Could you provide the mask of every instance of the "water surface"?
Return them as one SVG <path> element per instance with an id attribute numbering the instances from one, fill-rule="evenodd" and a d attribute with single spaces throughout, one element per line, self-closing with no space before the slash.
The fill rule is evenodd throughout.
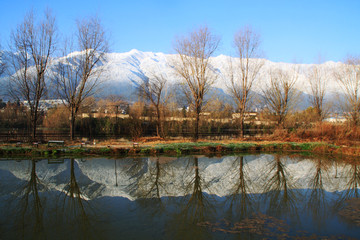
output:
<path id="1" fill-rule="evenodd" d="M 359 200 L 360 166 L 355 162 L 345 162 L 337 159 L 293 157 L 278 155 L 241 155 L 216 158 L 193 156 L 177 158 L 163 157 L 112 159 L 88 159 L 0 160 L 0 239 L 265 239 L 356 239 L 360 234 L 360 204 Z"/>

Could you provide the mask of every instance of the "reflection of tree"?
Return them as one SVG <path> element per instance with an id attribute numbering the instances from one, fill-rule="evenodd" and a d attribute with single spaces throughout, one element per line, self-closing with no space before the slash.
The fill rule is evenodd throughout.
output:
<path id="1" fill-rule="evenodd" d="M 139 182 L 142 177 L 146 171 L 146 165 L 147 167 L 146 160 L 143 158 L 135 158 L 130 161 L 128 165 L 123 167 L 122 171 L 127 175 L 129 176 L 129 178 L 132 182 L 127 185 L 127 189 L 131 194 L 135 194 L 136 195 L 137 190 L 139 186 Z"/>
<path id="2" fill-rule="evenodd" d="M 16 196 L 20 197 L 19 204 L 18 212 L 20 219 L 19 223 L 21 224 L 21 232 L 22 238 L 27 237 L 25 232 L 29 225 L 33 229 L 31 234 L 36 238 L 41 239 L 46 239 L 44 232 L 43 219 L 44 208 L 39 195 L 39 191 L 44 187 L 40 181 L 36 173 L 36 161 L 31 159 L 31 166 L 30 177 L 27 182 L 16 195 Z"/>
<path id="3" fill-rule="evenodd" d="M 347 165 L 350 165 L 349 171 L 345 172 L 345 176 L 348 180 L 349 179 L 346 185 L 346 188 L 342 193 L 336 203 L 335 206 L 336 209 L 340 208 L 345 202 L 347 200 L 354 198 L 358 198 L 360 197 L 359 193 L 360 181 L 360 166 L 359 166 L 357 161 L 356 160 L 354 161 L 349 161 L 351 162 Z"/>
<path id="4" fill-rule="evenodd" d="M 165 186 L 166 182 L 162 181 L 162 177 L 169 174 L 164 170 L 168 164 L 159 162 L 165 159 L 164 157 L 158 157 L 152 160 L 155 161 L 150 161 L 148 167 L 148 174 L 144 175 L 144 177 L 139 180 L 138 184 L 138 188 L 136 193 L 137 201 L 143 209 L 151 211 L 151 215 L 153 216 L 164 211 L 165 207 L 162 201 L 161 195 L 161 191 L 166 191 Z"/>
<path id="5" fill-rule="evenodd" d="M 178 204 L 179 210 L 174 216 L 173 222 L 169 223 L 171 227 L 175 227 L 175 229 L 171 229 L 180 239 L 208 239 L 209 237 L 204 231 L 206 230 L 196 225 L 199 223 L 211 220 L 211 218 L 215 211 L 214 207 L 215 203 L 215 199 L 210 199 L 211 197 L 203 192 L 203 189 L 206 188 L 206 184 L 200 174 L 198 158 L 197 156 L 188 158 L 188 163 L 184 175 L 184 196 L 186 197 L 181 198 L 181 202 Z"/>
<path id="6" fill-rule="evenodd" d="M 118 182 L 117 167 L 117 160 L 114 160 L 115 168 L 115 186 L 118 187 Z"/>
<path id="7" fill-rule="evenodd" d="M 343 170 L 347 169 L 347 171 L 342 171 L 340 178 L 344 178 L 347 181 L 345 186 L 345 190 L 341 192 L 333 207 L 333 211 L 339 215 L 343 219 L 347 222 L 354 226 L 360 226 L 359 222 L 360 210 L 359 188 L 360 184 L 360 167 L 358 164 L 357 160 L 352 161 L 347 161 Z"/>
<path id="8" fill-rule="evenodd" d="M 210 214 L 212 209 L 207 207 L 210 206 L 210 202 L 207 196 L 203 193 L 203 189 L 204 181 L 200 175 L 198 162 L 198 158 L 194 156 L 193 161 L 194 177 L 189 182 L 185 188 L 188 194 L 189 192 L 187 203 L 183 212 L 185 217 L 193 222 L 203 221 L 206 217 L 205 214 Z"/>
<path id="9" fill-rule="evenodd" d="M 235 183 L 230 189 L 231 194 L 226 198 L 229 203 L 229 211 L 231 215 L 234 212 L 239 213 L 240 219 L 247 217 L 254 209 L 254 199 L 252 195 L 249 190 L 248 181 L 248 174 L 247 170 L 245 166 L 244 156 L 239 156 L 235 158 L 235 159 L 231 168 L 235 173 L 232 178 L 236 179 Z"/>
<path id="10" fill-rule="evenodd" d="M 349 164 L 351 164 L 351 167 L 349 172 L 349 176 L 351 176 L 347 184 L 347 188 L 345 196 L 347 197 L 345 198 L 359 198 L 359 194 L 360 178 L 360 168 L 357 161 L 353 161 Z"/>
<path id="11" fill-rule="evenodd" d="M 119 162 L 123 163 L 118 166 L 118 160 L 114 160 L 115 183 L 116 188 L 117 187 L 119 186 L 118 179 L 118 173 L 119 171 L 124 173 L 124 174 L 129 176 L 129 179 L 135 180 L 135 182 L 134 182 L 127 187 L 130 192 L 134 192 L 136 190 L 138 183 L 138 179 L 143 175 L 145 164 L 144 160 L 141 158 L 136 158 L 132 159 L 122 160 Z"/>
<path id="12" fill-rule="evenodd" d="M 69 226 L 72 231 L 69 231 L 70 234 L 79 234 L 78 238 L 89 239 L 96 238 L 95 232 L 89 218 L 88 210 L 89 211 L 91 210 L 87 200 L 84 194 L 82 194 L 81 190 L 76 178 L 75 171 L 75 160 L 71 158 L 70 163 L 70 180 L 65 186 L 61 194 L 58 204 L 60 205 L 58 214 L 60 222 Z"/>
<path id="13" fill-rule="evenodd" d="M 149 164 L 148 172 L 149 174 L 145 177 L 140 180 L 139 184 L 139 188 L 137 192 L 138 197 L 143 198 L 156 198 L 160 200 L 161 196 L 160 195 L 160 188 L 164 188 L 164 183 L 160 181 L 162 167 L 160 164 L 159 158 L 155 158 L 155 164 Z"/>
<path id="14" fill-rule="evenodd" d="M 274 155 L 274 160 L 269 164 L 270 169 L 267 175 L 270 176 L 266 181 L 264 188 L 265 196 L 268 201 L 269 206 L 267 210 L 269 214 L 274 214 L 279 215 L 283 213 L 288 213 L 297 216 L 297 211 L 296 200 L 297 194 L 289 181 L 289 177 L 284 164 L 283 164 L 279 155 Z"/>
<path id="15" fill-rule="evenodd" d="M 328 212 L 327 210 L 328 206 L 328 202 L 326 196 L 326 195 L 323 184 L 323 175 L 328 169 L 328 160 L 324 160 L 319 157 L 315 160 L 316 162 L 315 169 L 315 173 L 313 177 L 310 181 L 310 195 L 308 199 L 308 208 L 311 212 L 316 221 L 315 222 L 320 224 L 324 224 L 325 218 Z"/>

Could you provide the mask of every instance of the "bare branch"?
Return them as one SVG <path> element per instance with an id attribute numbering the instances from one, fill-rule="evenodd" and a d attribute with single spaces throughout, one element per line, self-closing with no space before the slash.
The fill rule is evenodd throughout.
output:
<path id="1" fill-rule="evenodd" d="M 234 44 L 238 58 L 235 59 L 229 58 L 228 77 L 227 87 L 229 92 L 237 105 L 240 116 L 240 135 L 243 137 L 245 112 L 248 110 L 248 104 L 251 98 L 251 90 L 260 70 L 264 64 L 264 60 L 258 58 L 262 55 L 259 49 L 260 43 L 260 36 L 249 27 L 247 26 L 234 35 Z"/>
<path id="2" fill-rule="evenodd" d="M 5 73 L 6 69 L 7 66 L 4 52 L 3 52 L 0 44 L 0 77 Z"/>
<path id="3" fill-rule="evenodd" d="M 163 137 L 164 137 L 163 119 L 162 118 L 164 111 L 164 109 L 170 96 L 169 92 L 167 90 L 167 85 L 168 78 L 165 74 L 161 73 L 160 69 L 156 72 L 152 71 L 146 74 L 146 79 L 141 82 L 138 82 L 138 86 L 140 91 L 151 104 L 152 104 L 156 111 L 157 119 L 157 135 Z"/>
<path id="4" fill-rule="evenodd" d="M 283 125 L 286 117 L 288 113 L 293 107 L 296 102 L 297 98 L 297 93 L 295 88 L 295 84 L 298 78 L 298 74 L 296 70 L 294 70 L 291 72 L 286 72 L 282 70 L 278 69 L 269 72 L 270 81 L 262 90 L 264 97 L 264 102 L 270 113 L 271 113 L 277 117 L 278 125 Z"/>
<path id="5" fill-rule="evenodd" d="M 326 109 L 324 109 L 324 101 L 326 90 L 326 86 L 328 77 L 321 67 L 317 65 L 314 65 L 311 69 L 309 73 L 307 74 L 307 78 L 311 88 L 311 92 L 312 94 L 310 98 L 311 103 L 316 112 L 318 116 L 319 121 L 323 120 L 326 114 Z"/>
<path id="6" fill-rule="evenodd" d="M 100 77 L 104 70 L 101 66 L 102 61 L 105 61 L 105 55 L 108 51 L 108 41 L 104 30 L 99 19 L 95 17 L 90 17 L 77 21 L 77 50 L 80 52 L 73 52 L 73 42 L 69 39 L 65 44 L 64 57 L 56 64 L 55 69 L 56 73 L 53 77 L 53 81 L 56 87 L 58 95 L 63 100 L 65 105 L 69 110 L 71 114 L 70 131 L 70 135 L 71 139 L 74 139 L 74 127 L 76 116 L 84 100 L 94 95 L 102 82 Z"/>
<path id="7" fill-rule="evenodd" d="M 351 119 L 354 125 L 359 125 L 360 103 L 360 58 L 351 56 L 346 59 L 344 64 L 336 69 L 334 75 L 345 94 L 345 101 L 343 105 L 344 112 L 349 113 Z"/>
<path id="8" fill-rule="evenodd" d="M 220 42 L 220 38 L 212 34 L 207 27 L 202 27 L 191 33 L 188 36 L 177 39 L 174 48 L 177 54 L 177 56 L 174 62 L 174 69 L 178 75 L 182 80 L 183 91 L 189 103 L 196 113 L 195 132 L 194 139 L 197 140 L 199 132 L 198 132 L 200 116 L 204 102 L 204 98 L 210 88 L 217 79 L 217 75 L 211 65 L 211 58 L 218 47 Z"/>
<path id="9" fill-rule="evenodd" d="M 33 12 L 29 12 L 25 17 L 22 23 L 18 25 L 15 31 L 11 35 L 10 49 L 15 53 L 10 60 L 11 70 L 16 72 L 10 76 L 9 89 L 11 95 L 18 99 L 26 100 L 30 108 L 30 116 L 29 120 L 32 128 L 32 136 L 34 140 L 36 136 L 36 130 L 39 114 L 39 101 L 46 96 L 47 86 L 46 88 L 45 74 L 52 56 L 55 50 L 56 42 L 56 30 L 55 19 L 49 10 L 45 10 L 45 18 L 37 24 L 35 23 L 34 14 Z"/>

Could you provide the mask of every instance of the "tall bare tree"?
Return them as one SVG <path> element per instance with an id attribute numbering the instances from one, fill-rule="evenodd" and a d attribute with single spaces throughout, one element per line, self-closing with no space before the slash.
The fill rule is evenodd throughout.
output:
<path id="1" fill-rule="evenodd" d="M 245 113 L 248 109 L 249 102 L 251 98 L 251 90 L 261 68 L 264 64 L 264 60 L 260 59 L 261 55 L 260 46 L 260 36 L 249 27 L 247 26 L 236 33 L 234 37 L 234 45 L 238 59 L 229 58 L 229 73 L 228 90 L 235 101 L 239 112 L 240 130 L 240 137 L 243 137 L 244 131 L 244 125 Z"/>
<path id="2" fill-rule="evenodd" d="M 167 77 L 161 73 L 157 73 L 151 72 L 146 74 L 146 78 L 144 81 L 139 83 L 140 94 L 143 94 L 148 101 L 150 101 L 151 105 L 155 108 L 156 112 L 157 120 L 157 136 L 164 137 L 165 133 L 164 132 L 163 115 L 163 111 L 166 104 L 169 98 L 169 92 L 167 92 Z"/>
<path id="3" fill-rule="evenodd" d="M 190 105 L 195 113 L 195 123 L 194 140 L 196 141 L 199 137 L 199 128 L 200 116 L 205 100 L 204 98 L 212 85 L 216 81 L 217 76 L 211 65 L 211 58 L 218 47 L 220 41 L 219 37 L 211 33 L 207 26 L 198 29 L 192 32 L 187 36 L 181 37 L 177 39 L 174 46 L 177 56 L 174 62 L 174 68 L 176 72 L 182 80 L 181 86 L 183 87 L 183 91 Z"/>
<path id="4" fill-rule="evenodd" d="M 39 117 L 39 108 L 40 100 L 43 99 L 46 93 L 46 71 L 49 65 L 52 56 L 55 50 L 56 42 L 56 30 L 55 19 L 50 10 L 46 10 L 44 19 L 38 23 L 35 22 L 34 13 L 30 12 L 26 15 L 22 23 L 18 25 L 15 31 L 11 35 L 10 49 L 14 53 L 10 61 L 12 71 L 16 72 L 10 76 L 10 92 L 13 97 L 27 101 L 30 109 L 30 117 L 29 119 L 32 132 L 32 138 L 35 139 L 36 135 L 37 125 Z"/>
<path id="5" fill-rule="evenodd" d="M 310 85 L 311 95 L 310 100 L 312 105 L 316 112 L 319 121 L 323 120 L 326 114 L 326 109 L 323 107 L 325 107 L 324 102 L 326 90 L 326 86 L 328 77 L 325 71 L 319 65 L 316 65 L 312 66 L 308 74 L 307 75 L 307 79 Z"/>
<path id="6" fill-rule="evenodd" d="M 335 72 L 335 76 L 340 86 L 343 90 L 345 95 L 345 101 L 343 105 L 344 112 L 349 113 L 351 120 L 355 126 L 359 125 L 360 103 L 360 58 L 349 56 L 342 65 L 342 66 L 337 68 Z"/>
<path id="7" fill-rule="evenodd" d="M 76 35 L 77 39 L 76 46 L 77 53 L 70 53 L 69 49 L 73 49 L 73 43 L 70 41 L 66 43 L 64 56 L 55 66 L 56 73 L 53 78 L 59 97 L 63 100 L 64 105 L 70 110 L 70 139 L 73 140 L 75 132 L 75 122 L 77 114 L 81 107 L 85 99 L 95 94 L 101 82 L 101 75 L 104 69 L 100 66 L 104 60 L 104 56 L 108 50 L 108 42 L 106 33 L 100 21 L 97 17 L 89 17 L 78 21 Z"/>
<path id="8" fill-rule="evenodd" d="M 4 73 L 6 68 L 6 64 L 5 55 L 3 51 L 2 52 L 2 48 L 0 44 L 0 78 Z"/>
<path id="9" fill-rule="evenodd" d="M 292 108 L 296 102 L 297 98 L 297 92 L 295 88 L 295 84 L 297 80 L 298 76 L 296 69 L 290 72 L 278 69 L 269 72 L 270 79 L 269 83 L 265 85 L 262 91 L 264 98 L 264 102 L 266 106 L 270 113 L 276 116 L 278 126 L 283 126 L 286 117 L 288 113 Z"/>

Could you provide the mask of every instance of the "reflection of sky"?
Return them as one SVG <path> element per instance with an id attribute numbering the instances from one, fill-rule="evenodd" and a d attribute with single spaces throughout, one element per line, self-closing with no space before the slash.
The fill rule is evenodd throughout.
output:
<path id="1" fill-rule="evenodd" d="M 157 164 L 157 158 L 123 159 L 116 160 L 104 159 L 74 160 L 74 173 L 86 207 L 84 213 L 87 222 L 92 224 L 90 228 L 105 235 L 97 236 L 111 239 L 116 237 L 152 239 L 162 238 L 164 233 L 167 238 L 185 238 L 192 233 L 200 239 L 209 235 L 230 238 L 236 235 L 224 235 L 216 230 L 213 234 L 211 228 L 199 227 L 196 223 L 204 221 L 228 228 L 220 219 L 225 219 L 233 224 L 253 216 L 258 212 L 282 219 L 291 226 L 289 234 L 298 235 L 300 230 L 321 236 L 325 234 L 336 235 L 344 234 L 355 237 L 360 235 L 360 229 L 340 218 L 337 212 L 346 205 L 345 200 L 351 198 L 348 194 L 349 181 L 354 178 L 354 165 L 324 161 L 306 159 L 302 160 L 284 157 L 276 158 L 270 155 L 253 156 L 243 156 L 244 167 L 240 168 L 239 159 L 234 156 L 221 158 L 211 158 L 199 157 L 196 166 L 194 157 L 180 158 L 166 161 L 158 160 L 164 164 Z M 38 188 L 41 206 L 44 210 L 44 225 L 47 230 L 46 237 L 66 230 L 64 237 L 74 235 L 74 229 L 67 230 L 64 226 L 53 229 L 57 222 L 52 213 L 59 211 L 59 199 L 64 199 L 62 191 L 70 181 L 70 161 L 66 160 L 61 164 L 50 164 L 45 160 L 36 162 L 36 174 L 42 187 Z M 22 203 L 21 196 L 16 195 L 21 187 L 28 182 L 31 171 L 31 161 L 0 161 L 0 208 L 3 214 L 0 218 L 0 231 L 7 230 L 7 237 L 12 238 L 15 233 L 11 230 L 18 218 L 12 217 Z M 273 166 L 277 158 L 282 164 L 284 177 L 289 191 L 285 196 L 283 187 L 277 188 L 275 180 L 270 192 L 263 193 L 264 187 L 268 184 L 269 176 L 276 176 L 277 170 Z M 249 202 L 241 203 L 241 191 L 232 196 L 233 191 L 240 182 L 247 185 L 246 191 L 251 200 L 251 209 Z M 274 208 L 270 202 L 271 197 L 281 199 L 283 208 Z M 198 184 L 202 192 L 198 192 L 194 202 L 194 184 Z M 155 189 L 160 191 L 162 199 L 156 199 L 156 194 L 148 194 Z M 313 183 L 321 169 L 321 185 Z M 240 207 L 247 209 L 246 216 L 241 214 Z M 323 189 L 310 189 L 309 186 L 323 186 Z M 318 196 L 324 196 L 325 200 L 321 201 Z M 244 177 L 245 181 L 240 181 L 240 176 Z M 312 194 L 316 191 L 324 194 Z M 239 204 L 233 203 L 239 200 Z M 28 214 L 32 214 L 31 208 Z"/>

